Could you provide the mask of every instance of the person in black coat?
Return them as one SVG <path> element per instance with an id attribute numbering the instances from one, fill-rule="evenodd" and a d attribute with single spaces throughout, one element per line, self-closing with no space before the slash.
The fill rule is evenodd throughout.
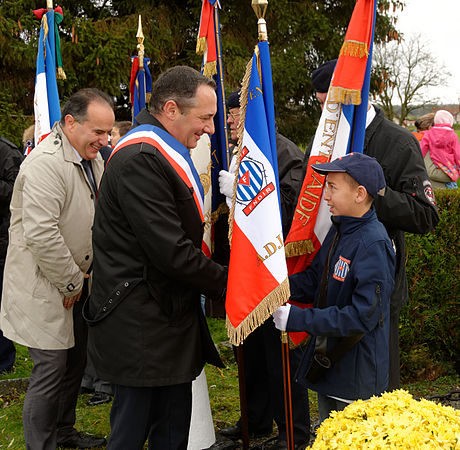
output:
<path id="1" fill-rule="evenodd" d="M 427 174 L 417 139 L 407 130 L 385 118 L 383 111 L 374 105 L 369 103 L 363 153 L 377 159 L 383 169 L 387 186 L 384 196 L 379 196 L 374 203 L 378 219 L 383 223 L 395 248 L 396 258 L 395 286 L 390 301 L 390 362 L 388 391 L 400 388 L 399 317 L 401 309 L 408 301 L 408 288 L 405 261 L 405 232 L 423 234 L 432 231 L 439 221 L 439 217 L 430 180 Z M 316 91 L 316 96 L 323 107 L 337 60 L 331 60 L 322 65 L 312 73 L 312 81 Z M 305 173 L 312 144 L 312 140 L 305 153 L 304 168 Z"/>
<path id="2" fill-rule="evenodd" d="M 272 449 L 283 449 L 287 447 L 286 420 L 285 416 L 282 353 L 280 333 L 275 327 L 270 316 L 266 321 L 252 332 L 245 340 L 243 345 L 244 367 L 249 433 L 254 436 L 268 435 L 272 432 L 274 420 L 278 428 L 278 438 Z M 276 140 L 282 226 L 284 239 L 288 233 L 296 204 L 297 194 L 302 178 L 302 166 L 303 153 L 292 141 L 277 132 Z M 294 382 L 295 370 L 300 362 L 302 354 L 302 348 L 290 350 L 293 426 L 293 433 L 295 448 L 305 448 L 309 440 L 309 431 L 310 425 L 308 395 L 307 390 Z M 240 115 L 239 90 L 230 94 L 227 104 L 229 112 L 228 123 L 232 141 L 236 144 Z M 221 170 L 219 177 L 221 192 L 229 198 L 232 196 L 234 175 Z M 241 424 L 239 420 L 236 425 L 220 430 L 224 436 L 234 439 L 241 437 Z"/>
<path id="3" fill-rule="evenodd" d="M 10 212 L 9 208 L 15 180 L 19 171 L 19 167 L 23 159 L 21 152 L 14 144 L 2 136 L 0 136 L 0 306 L 1 302 L 4 269 L 8 243 L 8 231 L 10 220 Z M 7 372 L 11 370 L 15 361 L 15 357 L 16 351 L 13 342 L 6 338 L 0 329 L 0 372 Z"/>
<path id="4" fill-rule="evenodd" d="M 201 306 L 201 294 L 224 297 L 228 270 L 206 257 L 201 250 L 204 225 L 202 206 L 202 187 L 190 157 L 189 149 L 193 150 L 202 133 L 214 133 L 213 118 L 216 112 L 215 83 L 192 68 L 178 65 L 161 74 L 153 87 L 149 112 L 143 109 L 135 119 L 140 125 L 128 133 L 109 161 L 100 187 L 93 231 L 94 272 L 91 296 L 85 308 L 85 315 L 89 323 L 89 351 L 98 376 L 113 383 L 114 399 L 111 414 L 111 434 L 107 449 L 142 449 L 148 437 L 149 448 L 168 449 L 186 449 L 191 413 L 191 384 L 207 362 L 222 367 L 222 363 L 210 335 Z"/>

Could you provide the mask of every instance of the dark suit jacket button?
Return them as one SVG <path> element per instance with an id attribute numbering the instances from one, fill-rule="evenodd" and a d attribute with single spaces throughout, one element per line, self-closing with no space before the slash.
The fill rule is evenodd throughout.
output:
<path id="1" fill-rule="evenodd" d="M 94 195 L 92 193 L 90 197 L 92 199 L 94 199 Z"/>
<path id="2" fill-rule="evenodd" d="M 85 260 L 89 260 L 89 255 L 86 255 L 85 258 Z"/>

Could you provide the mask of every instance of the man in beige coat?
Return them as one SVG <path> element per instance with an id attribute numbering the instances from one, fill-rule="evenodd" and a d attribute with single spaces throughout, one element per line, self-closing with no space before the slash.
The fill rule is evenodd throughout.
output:
<path id="1" fill-rule="evenodd" d="M 113 103 L 107 95 L 96 89 L 82 89 L 73 95 L 63 108 L 61 121 L 55 124 L 49 136 L 40 143 L 22 164 L 14 187 L 11 204 L 10 238 L 6 261 L 0 321 L 0 327 L 8 338 L 27 347 L 34 364 L 24 404 L 23 417 L 24 432 L 27 449 L 54 449 L 59 445 L 67 447 L 88 448 L 104 444 L 105 440 L 77 432 L 74 427 L 76 401 L 86 358 L 87 330 L 81 315 L 81 306 L 88 292 L 88 280 L 92 264 L 91 232 L 94 214 L 96 191 L 103 172 L 103 160 L 97 151 L 108 143 L 108 137 L 114 122 Z"/>

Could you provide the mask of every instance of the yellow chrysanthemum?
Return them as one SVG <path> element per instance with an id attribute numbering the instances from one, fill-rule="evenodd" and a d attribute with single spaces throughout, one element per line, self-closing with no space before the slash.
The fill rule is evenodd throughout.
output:
<path id="1" fill-rule="evenodd" d="M 439 449 L 460 450 L 460 411 L 450 407 L 440 405 L 424 399 L 417 401 L 406 391 L 397 390 L 365 401 L 359 400 L 346 407 L 343 411 L 331 413 L 330 417 L 323 422 L 317 433 L 317 437 L 313 445 L 306 448 L 311 450 L 334 449 L 431 449 L 435 448 Z"/>

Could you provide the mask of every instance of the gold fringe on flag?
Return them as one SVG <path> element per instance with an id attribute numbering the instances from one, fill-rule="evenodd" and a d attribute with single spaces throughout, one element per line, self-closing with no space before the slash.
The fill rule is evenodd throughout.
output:
<path id="1" fill-rule="evenodd" d="M 233 186 L 232 205 L 230 209 L 229 218 L 228 216 L 229 230 L 228 235 L 230 246 L 231 247 L 235 206 L 237 186 L 239 168 L 241 156 L 242 142 L 247 104 L 248 93 L 249 89 L 249 83 L 251 75 L 252 61 L 252 56 L 246 67 L 246 70 L 242 81 L 242 85 L 240 93 L 240 120 L 237 131 L 238 141 L 236 154 L 232 157 L 237 158 L 236 173 Z"/>
<path id="2" fill-rule="evenodd" d="M 240 324 L 236 328 L 232 325 L 227 316 L 226 321 L 227 332 L 231 343 L 236 346 L 241 345 L 246 337 L 259 326 L 266 321 L 268 317 L 282 305 L 285 304 L 290 295 L 289 284 L 288 277 L 282 283 L 266 296 Z"/>
<path id="3" fill-rule="evenodd" d="M 340 87 L 331 86 L 329 93 L 329 100 L 333 102 L 341 103 L 345 105 L 351 105 L 349 104 L 357 105 L 361 105 L 361 91 L 357 90 L 347 89 Z"/>
<path id="4" fill-rule="evenodd" d="M 57 70 L 57 75 L 56 75 L 58 79 L 65 80 L 66 80 L 66 76 L 64 71 L 62 67 L 58 67 Z"/>
<path id="5" fill-rule="evenodd" d="M 339 56 L 349 56 L 361 58 L 366 57 L 369 55 L 367 42 L 361 42 L 352 40 L 348 40 L 343 43 Z"/>
<path id="6" fill-rule="evenodd" d="M 209 78 L 212 78 L 213 75 L 217 74 L 217 61 L 214 61 L 206 63 L 203 69 L 203 75 Z"/>
<path id="7" fill-rule="evenodd" d="M 285 243 L 285 250 L 286 258 L 301 256 L 307 254 L 311 254 L 315 249 L 311 239 L 300 241 Z"/>
<path id="8" fill-rule="evenodd" d="M 203 37 L 199 37 L 197 40 L 196 51 L 197 54 L 203 54 L 206 49 L 206 38 L 204 35 Z"/>

